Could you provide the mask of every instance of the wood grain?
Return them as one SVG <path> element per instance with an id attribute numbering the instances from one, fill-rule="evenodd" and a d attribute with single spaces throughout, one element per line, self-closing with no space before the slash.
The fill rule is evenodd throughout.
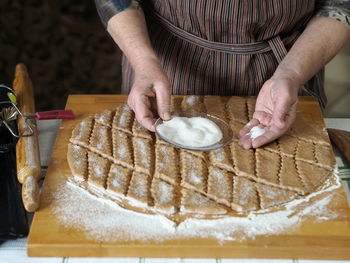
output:
<path id="1" fill-rule="evenodd" d="M 32 120 L 32 125 L 34 132 L 33 136 L 27 137 L 21 137 L 18 141 L 16 147 L 17 169 L 17 177 L 19 182 L 23 184 L 22 191 L 22 199 L 25 207 L 28 212 L 35 212 L 39 206 L 39 190 L 38 181 L 41 177 L 41 169 L 38 136 L 36 125 L 36 121 Z M 23 114 L 31 114 L 35 113 L 35 107 L 32 82 L 29 77 L 26 66 L 23 64 L 17 64 L 15 72 L 15 78 L 13 83 L 13 87 L 16 93 L 18 105 Z M 18 129 L 20 135 L 28 132 L 24 118 L 20 118 L 18 121 Z"/>
<path id="2" fill-rule="evenodd" d="M 87 257 L 173 257 L 224 258 L 287 258 L 324 259 L 350 259 L 350 212 L 342 187 L 333 191 L 334 197 L 331 202 L 332 210 L 341 215 L 331 220 L 320 222 L 313 218 L 304 221 L 295 229 L 282 234 L 259 236 L 241 241 L 229 241 L 221 246 L 216 240 L 196 238 L 166 241 L 160 244 L 156 241 L 145 243 L 135 241 L 131 242 L 97 243 L 88 239 L 83 231 L 65 227 L 59 224 L 53 212 L 54 208 L 51 195 L 65 183 L 70 172 L 66 159 L 67 146 L 72 130 L 77 123 L 87 116 L 105 109 L 113 108 L 126 102 L 127 96 L 121 95 L 74 95 L 69 97 L 66 107 L 71 109 L 77 114 L 77 119 L 62 121 L 42 191 L 40 210 L 35 213 L 28 241 L 28 255 L 33 256 L 45 256 L 66 257 L 70 256 Z M 325 127 L 318 103 L 309 97 L 301 98 L 298 108 L 303 117 L 313 126 L 321 129 Z"/>

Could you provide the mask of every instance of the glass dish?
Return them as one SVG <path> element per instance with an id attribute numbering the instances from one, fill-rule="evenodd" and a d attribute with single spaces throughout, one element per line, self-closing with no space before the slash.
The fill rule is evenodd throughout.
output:
<path id="1" fill-rule="evenodd" d="M 164 122 L 160 117 L 155 123 L 155 132 L 158 137 L 173 146 L 177 148 L 195 151 L 209 151 L 221 148 L 229 144 L 233 138 L 233 134 L 232 130 L 227 122 L 218 117 L 214 115 L 208 114 L 203 112 L 191 111 L 185 112 L 181 111 L 179 112 L 173 112 L 171 116 L 186 117 L 201 117 L 206 118 L 212 121 L 221 129 L 223 136 L 221 140 L 214 144 L 206 146 L 198 147 L 191 147 L 179 144 L 167 139 L 160 135 L 157 131 L 158 126 Z"/>

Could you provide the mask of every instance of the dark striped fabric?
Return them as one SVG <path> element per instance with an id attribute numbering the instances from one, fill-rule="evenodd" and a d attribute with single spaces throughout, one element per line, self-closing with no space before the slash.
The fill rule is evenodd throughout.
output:
<path id="1" fill-rule="evenodd" d="M 314 14 L 314 0 L 213 0 L 145 0 L 142 7 L 144 11 L 151 40 L 165 70 L 169 76 L 172 88 L 172 94 L 225 95 L 256 96 L 264 82 L 270 78 L 281 61 L 303 30 L 306 24 Z M 327 103 L 323 88 L 323 71 L 321 71 L 305 85 L 300 95 L 315 95 L 323 107 Z M 131 90 L 133 79 L 133 72 L 125 56 L 123 62 L 123 81 L 122 92 L 127 93 Z"/>

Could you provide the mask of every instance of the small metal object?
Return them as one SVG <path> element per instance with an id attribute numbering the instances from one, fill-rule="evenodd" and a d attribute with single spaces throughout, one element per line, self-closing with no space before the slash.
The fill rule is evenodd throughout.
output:
<path id="1" fill-rule="evenodd" d="M 0 100 L 0 105 L 7 104 L 9 105 L 7 107 L 3 107 L 1 111 L 0 112 L 0 127 L 3 125 L 7 128 L 12 135 L 17 138 L 24 137 L 28 137 L 33 135 L 34 134 L 34 130 L 32 126 L 33 125 L 30 121 L 31 116 L 29 115 L 24 115 L 16 105 L 14 102 L 15 101 L 15 92 L 10 88 L 4 85 L 0 84 L 0 88 L 4 88 L 8 90 L 7 95 L 7 96 L 9 100 L 1 101 Z M 12 127 L 11 129 L 10 123 L 18 119 L 18 117 L 24 118 L 24 121 L 26 125 L 26 132 L 22 134 L 17 133 Z"/>
<path id="2" fill-rule="evenodd" d="M 0 220 L 0 243 L 6 240 L 26 236 L 29 230 L 27 215 L 23 206 L 21 195 L 21 187 L 17 179 L 17 163 L 16 146 L 19 138 L 17 127 L 18 110 L 16 104 L 17 101 L 15 92 L 10 88 L 0 84 L 0 209 L 1 213 Z"/>

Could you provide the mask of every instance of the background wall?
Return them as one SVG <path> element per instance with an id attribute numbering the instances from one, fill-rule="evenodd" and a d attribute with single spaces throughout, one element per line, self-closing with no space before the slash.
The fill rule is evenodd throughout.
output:
<path id="1" fill-rule="evenodd" d="M 325 85 L 326 92 L 328 99 L 328 103 L 326 108 L 325 115 L 329 117 L 350 117 L 350 43 L 348 43 L 334 59 L 326 66 Z"/>
<path id="2" fill-rule="evenodd" d="M 101 24 L 96 11 L 93 0 L 0 0 L 0 83 L 11 85 L 16 63 L 23 62 L 27 65 L 35 87 L 37 110 L 43 110 L 63 108 L 68 94 L 85 93 L 118 93 L 121 82 L 120 71 L 120 52 Z M 350 117 L 350 42 L 335 59 L 331 61 L 326 69 L 326 89 L 329 101 L 325 116 L 340 117 Z"/>
<path id="3" fill-rule="evenodd" d="M 67 95 L 75 93 L 118 93 L 121 81 L 120 74 L 120 51 L 106 32 L 98 17 L 93 0 L 0 0 L 0 82 L 11 86 L 15 64 L 23 61 L 27 66 L 34 85 L 38 110 L 44 110 L 64 107 Z"/>

